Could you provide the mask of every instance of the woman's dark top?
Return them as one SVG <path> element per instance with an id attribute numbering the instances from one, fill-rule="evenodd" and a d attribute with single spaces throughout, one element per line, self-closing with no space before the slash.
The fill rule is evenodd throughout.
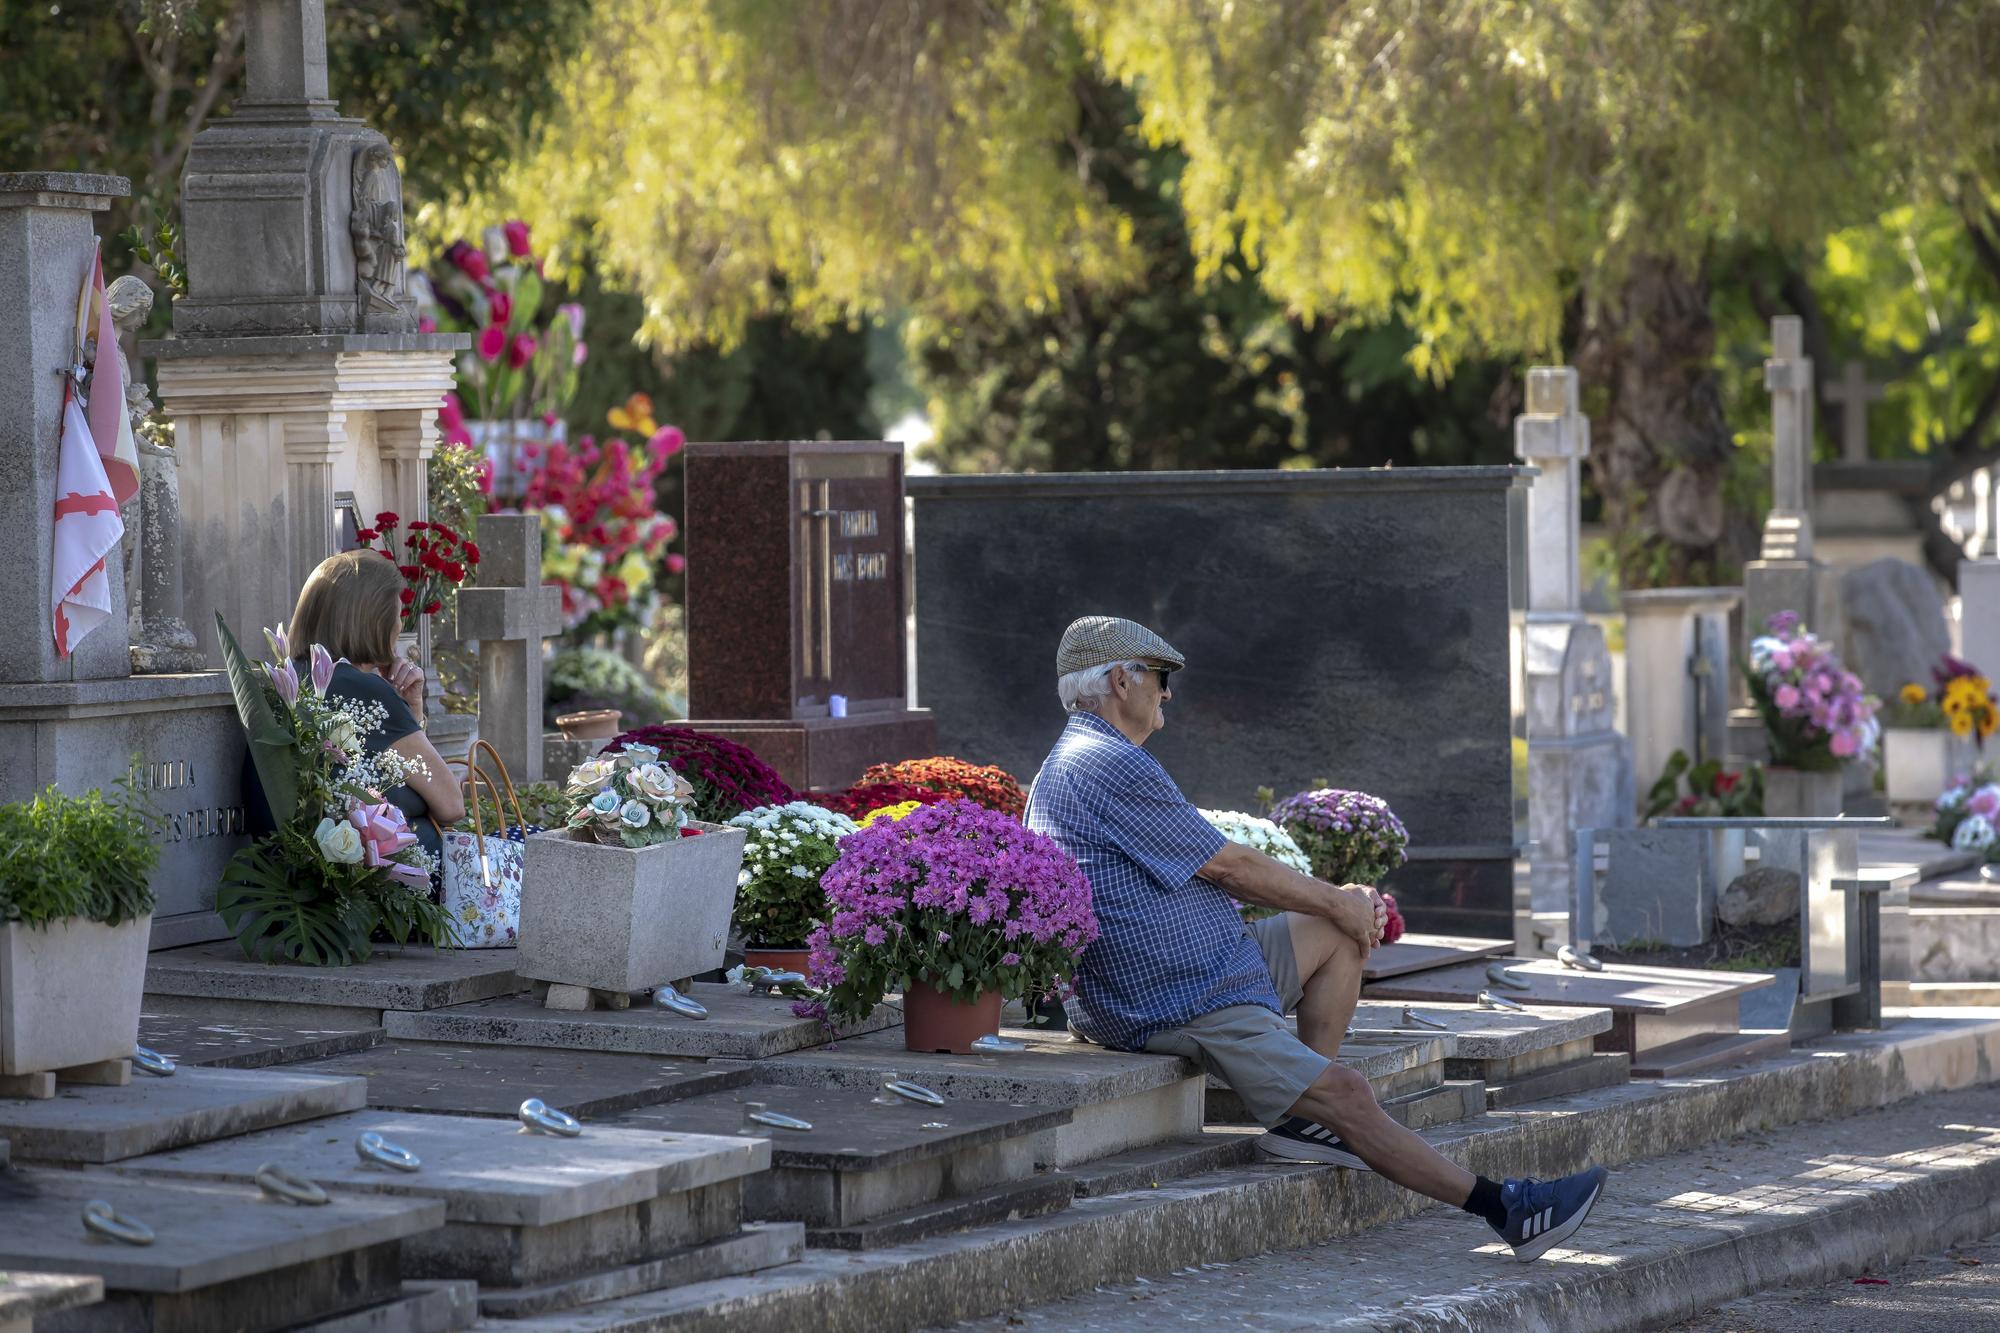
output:
<path id="1" fill-rule="evenodd" d="M 342 661 L 335 666 L 327 692 L 329 697 L 379 704 L 387 715 L 383 724 L 363 738 L 364 752 L 371 756 L 382 753 L 398 741 L 421 730 L 411 709 L 385 678 Z M 441 838 L 428 817 L 428 806 L 421 795 L 405 783 L 384 792 L 384 799 L 399 809 L 424 848 L 435 856 L 441 854 Z M 273 830 L 273 821 L 264 794 L 246 755 L 244 788 L 251 833 L 256 836 Z M 295 661 L 302 682 L 310 680 L 310 662 L 303 657 Z"/>

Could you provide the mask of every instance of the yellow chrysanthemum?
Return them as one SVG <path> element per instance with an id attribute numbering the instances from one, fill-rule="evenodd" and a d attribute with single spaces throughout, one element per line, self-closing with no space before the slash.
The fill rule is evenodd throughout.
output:
<path id="1" fill-rule="evenodd" d="M 1926 700 L 1928 692 L 1922 685 L 1915 683 L 1910 683 L 1901 688 L 1900 699 L 1904 704 L 1913 706 L 1922 704 Z"/>
<path id="2" fill-rule="evenodd" d="M 1961 711 L 1953 715 L 1950 720 L 1950 727 L 1954 735 L 1963 738 L 1968 738 L 1974 733 L 1974 722 L 1972 716 L 1968 713 Z"/>
<path id="3" fill-rule="evenodd" d="M 880 807 L 870 811 L 857 821 L 858 828 L 867 828 L 879 820 L 899 821 L 922 807 L 922 802 L 912 800 L 888 806 Z"/>

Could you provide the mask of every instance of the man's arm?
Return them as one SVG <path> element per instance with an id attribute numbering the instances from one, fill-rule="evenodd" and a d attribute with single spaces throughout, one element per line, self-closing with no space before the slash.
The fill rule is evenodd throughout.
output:
<path id="1" fill-rule="evenodd" d="M 1225 844 L 1197 873 L 1233 897 L 1251 904 L 1324 917 L 1358 942 L 1364 955 L 1379 942 L 1386 913 L 1375 890 L 1363 885 L 1335 886 L 1295 870 L 1253 848 L 1232 841 Z"/>

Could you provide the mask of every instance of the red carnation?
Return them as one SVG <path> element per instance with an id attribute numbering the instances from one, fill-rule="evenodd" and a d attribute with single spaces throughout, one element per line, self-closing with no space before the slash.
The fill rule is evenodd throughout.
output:
<path id="1" fill-rule="evenodd" d="M 404 578 L 413 580 L 421 576 L 421 571 L 418 566 L 412 565 L 401 565 L 398 567 L 400 573 Z"/>
<path id="2" fill-rule="evenodd" d="M 425 521 L 419 520 L 410 523 L 409 527 L 409 531 L 413 533 L 424 531 L 429 529 L 432 525 Z"/>
<path id="3" fill-rule="evenodd" d="M 476 544 L 470 541 L 466 541 L 463 548 L 468 563 L 475 566 L 479 563 L 480 553 Z"/>
<path id="4" fill-rule="evenodd" d="M 386 530 L 395 528 L 400 521 L 399 516 L 392 512 L 384 511 L 377 514 L 375 518 L 375 528 Z"/>
<path id="5" fill-rule="evenodd" d="M 383 558 L 389 560 L 393 563 L 396 558 L 392 551 L 387 549 L 383 549 L 378 552 Z"/>
<path id="6" fill-rule="evenodd" d="M 482 251 L 461 240 L 453 243 L 446 251 L 446 259 L 468 277 L 477 282 L 482 281 L 488 277 L 490 270 L 488 260 Z"/>
<path id="7" fill-rule="evenodd" d="M 500 326 L 506 325 L 510 319 L 513 307 L 513 298 L 507 291 L 495 291 L 491 293 L 489 305 L 491 325 Z"/>
<path id="8" fill-rule="evenodd" d="M 356 540 L 364 545 L 373 543 L 380 535 L 375 529 L 363 529 L 357 531 Z"/>
<path id="9" fill-rule="evenodd" d="M 466 569 L 464 565 L 457 562 L 449 562 L 445 564 L 443 572 L 448 579 L 455 583 L 462 582 L 466 573 Z"/>
<path id="10" fill-rule="evenodd" d="M 423 608 L 423 613 L 428 615 L 437 613 L 441 608 L 442 602 L 434 599 Z"/>
<path id="11" fill-rule="evenodd" d="M 403 606 L 408 607 L 415 601 L 415 590 L 405 587 L 400 593 L 400 599 Z"/>

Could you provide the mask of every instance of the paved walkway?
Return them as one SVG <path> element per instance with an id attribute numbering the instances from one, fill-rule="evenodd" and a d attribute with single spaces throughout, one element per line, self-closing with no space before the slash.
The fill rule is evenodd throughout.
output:
<path id="1" fill-rule="evenodd" d="M 1935 1248 L 1929 1229 L 1955 1219 L 1981 1236 L 2000 1224 L 2000 1129 L 1991 1088 L 1924 1098 L 1840 1121 L 1801 1125 L 1632 1165 L 1616 1173 L 1573 1249 L 1556 1248 L 1535 1265 L 1517 1265 L 1484 1225 L 1455 1210 L 1438 1209 L 1340 1241 L 1103 1288 L 1072 1299 L 961 1327 L 1124 1331 L 1139 1326 L 1274 1330 L 1318 1328 L 1612 1329 L 1668 1323 L 1763 1285 L 1798 1278 L 1820 1281 L 1860 1270 L 1873 1259 Z"/>
<path id="2" fill-rule="evenodd" d="M 2000 1232 L 1980 1240 L 1918 1258 L 1885 1271 L 1804 1288 L 1781 1288 L 1729 1303 L 1689 1321 L 1674 1325 L 1669 1333 L 1909 1333 L 2000 1333 Z"/>

